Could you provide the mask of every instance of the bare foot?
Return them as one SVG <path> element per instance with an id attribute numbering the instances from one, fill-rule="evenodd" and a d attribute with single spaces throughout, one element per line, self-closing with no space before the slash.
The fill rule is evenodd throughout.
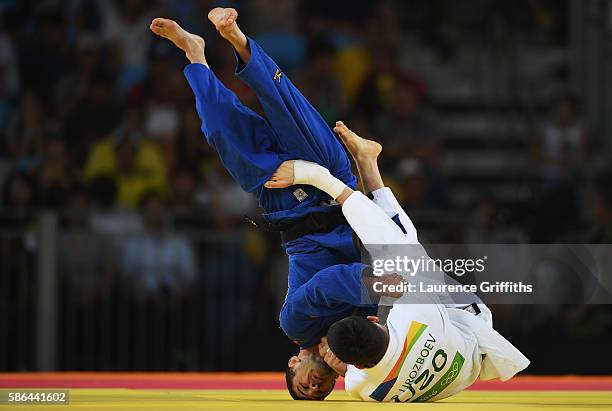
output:
<path id="1" fill-rule="evenodd" d="M 188 59 L 193 63 L 199 63 L 207 65 L 204 53 L 205 47 L 205 42 L 203 38 L 185 31 L 179 24 L 172 20 L 163 18 L 157 18 L 152 21 L 150 27 L 151 31 L 157 35 L 165 38 L 171 41 L 179 48 L 185 52 Z"/>
<path id="2" fill-rule="evenodd" d="M 236 22 L 238 15 L 237 11 L 233 8 L 226 8 L 218 7 L 211 10 L 208 15 L 209 20 L 214 24 L 216 28 L 222 36 L 222 37 L 226 38 L 232 34 L 237 30 L 239 30 Z"/>
<path id="3" fill-rule="evenodd" d="M 208 15 L 209 20 L 213 23 L 223 38 L 230 42 L 244 61 L 248 63 L 250 56 L 250 52 L 245 34 L 241 31 L 236 22 L 238 15 L 237 11 L 233 8 L 224 8 L 218 7 L 211 10 Z"/>
<path id="4" fill-rule="evenodd" d="M 338 135 L 345 145 L 350 153 L 356 161 L 364 161 L 370 159 L 376 159 L 382 151 L 382 146 L 378 143 L 374 141 L 365 139 L 359 136 L 348 128 L 342 121 L 337 121 L 333 131 Z"/>
<path id="5" fill-rule="evenodd" d="M 289 160 L 282 163 L 276 171 L 264 185 L 267 188 L 285 188 L 293 185 L 294 181 L 294 160 Z"/>

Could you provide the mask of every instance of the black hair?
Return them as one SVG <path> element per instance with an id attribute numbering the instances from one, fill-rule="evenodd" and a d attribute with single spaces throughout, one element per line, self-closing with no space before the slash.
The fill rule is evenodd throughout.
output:
<path id="1" fill-rule="evenodd" d="M 346 363 L 366 368 L 370 368 L 377 364 L 382 358 L 387 348 L 387 338 L 384 332 L 380 327 L 363 317 L 359 316 L 349 316 L 332 324 L 327 333 L 327 341 L 331 350 L 337 358 Z"/>

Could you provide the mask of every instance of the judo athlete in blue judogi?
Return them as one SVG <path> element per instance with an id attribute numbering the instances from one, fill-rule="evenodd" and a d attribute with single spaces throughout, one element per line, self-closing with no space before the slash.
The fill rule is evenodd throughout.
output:
<path id="1" fill-rule="evenodd" d="M 238 76 L 255 91 L 266 114 L 268 122 L 240 103 L 236 96 L 221 83 L 207 65 L 204 53 L 204 39 L 186 32 L 174 20 L 154 19 L 150 27 L 153 32 L 170 40 L 185 52 L 191 63 L 183 70 L 196 98 L 196 106 L 207 141 L 218 153 L 225 167 L 243 189 L 255 195 L 266 212 L 265 219 L 282 231 L 283 245 L 289 257 L 288 292 L 280 317 L 281 327 L 289 338 L 300 345 L 299 361 L 311 365 L 308 372 L 292 372 L 299 367 L 289 367 L 287 374 L 288 383 L 298 386 L 298 398 L 323 398 L 332 390 L 334 378 L 328 378 L 333 372 L 318 355 L 318 344 L 332 323 L 351 314 L 375 315 L 376 307 L 373 300 L 363 293 L 362 277 L 369 267 L 362 264 L 353 240 L 352 230 L 341 217 L 341 212 L 330 196 L 308 184 L 273 190 L 263 186 L 285 160 L 300 159 L 319 164 L 328 170 L 348 187 L 355 188 L 357 181 L 346 152 L 322 118 L 260 46 L 241 32 L 236 23 L 236 10 L 216 8 L 208 16 L 222 36 L 232 44 L 238 57 Z M 295 390 L 290 391 L 295 398 Z"/>

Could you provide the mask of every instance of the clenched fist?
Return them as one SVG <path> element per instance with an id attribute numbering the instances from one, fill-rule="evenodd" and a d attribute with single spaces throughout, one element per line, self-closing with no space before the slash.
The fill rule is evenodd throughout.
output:
<path id="1" fill-rule="evenodd" d="M 327 342 L 327 337 L 322 337 L 321 342 L 319 345 L 319 354 L 330 367 L 337 373 L 342 376 L 346 375 L 347 365 L 336 357 L 330 349 Z"/>

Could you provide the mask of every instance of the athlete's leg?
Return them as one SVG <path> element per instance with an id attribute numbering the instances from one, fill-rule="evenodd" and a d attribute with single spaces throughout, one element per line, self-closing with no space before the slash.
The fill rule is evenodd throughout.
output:
<path id="1" fill-rule="evenodd" d="M 405 233 L 409 243 L 418 243 L 417 232 L 415 226 L 400 205 L 389 188 L 385 187 L 378 167 L 377 160 L 382 148 L 379 144 L 373 141 L 362 138 L 348 128 L 343 122 L 338 121 L 334 130 L 342 140 L 355 161 L 356 166 L 358 170 L 364 193 L 371 193 L 373 202 L 383 210 Z"/>
<path id="2" fill-rule="evenodd" d="M 365 139 L 360 137 L 349 129 L 342 121 L 337 121 L 333 130 L 340 138 L 355 161 L 362 187 L 362 191 L 366 194 L 385 187 L 378 167 L 377 160 L 382 150 L 382 146 L 378 143 L 374 141 Z"/>
<path id="3" fill-rule="evenodd" d="M 225 167 L 245 191 L 261 194 L 263 184 L 287 157 L 280 155 L 276 136 L 264 119 L 240 103 L 236 96 L 221 83 L 207 65 L 204 53 L 204 40 L 200 37 L 186 32 L 176 22 L 166 19 L 154 19 L 150 29 L 155 33 L 168 39 L 184 51 L 191 63 L 183 71 L 195 95 L 197 111 L 202 122 L 202 129 L 208 142 L 218 153 Z"/>
<path id="4" fill-rule="evenodd" d="M 269 188 L 282 188 L 297 184 L 303 184 L 312 185 L 325 192 L 342 205 L 343 212 L 348 222 L 363 244 L 411 244 L 402 230 L 379 206 L 360 192 L 353 190 L 333 175 L 327 169 L 316 163 L 299 160 L 284 162 L 264 185 Z"/>
<path id="5" fill-rule="evenodd" d="M 238 76 L 246 82 L 257 94 L 269 122 L 279 139 L 279 144 L 294 158 L 318 163 L 328 169 L 332 174 L 351 187 L 355 187 L 356 179 L 351 170 L 351 165 L 346 153 L 321 116 L 292 83 L 273 60 L 263 51 L 257 43 L 245 36 L 236 23 L 237 12 L 233 9 L 216 8 L 209 13 L 209 18 L 224 38 L 230 42 L 235 49 L 239 58 Z"/>

